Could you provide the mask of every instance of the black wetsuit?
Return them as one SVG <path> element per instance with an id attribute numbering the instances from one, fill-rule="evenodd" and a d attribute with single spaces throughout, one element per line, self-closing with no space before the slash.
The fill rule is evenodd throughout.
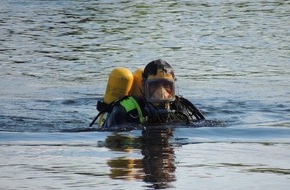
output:
<path id="1" fill-rule="evenodd" d="M 150 124 L 169 123 L 183 123 L 188 124 L 195 121 L 199 121 L 205 119 L 201 112 L 188 100 L 182 97 L 176 96 L 176 99 L 172 102 L 170 102 L 170 109 L 168 110 L 161 106 L 156 106 L 152 103 L 148 102 L 142 97 L 134 97 L 134 98 L 140 107 L 142 111 L 142 117 L 146 118 L 142 124 L 146 124 L 146 125 Z M 122 125 L 130 123 L 141 123 L 140 121 L 140 114 L 137 109 L 134 109 L 129 112 L 127 112 L 125 108 L 120 103 L 122 101 L 115 103 L 107 117 L 105 123 L 104 121 L 103 127 L 108 127 Z"/>

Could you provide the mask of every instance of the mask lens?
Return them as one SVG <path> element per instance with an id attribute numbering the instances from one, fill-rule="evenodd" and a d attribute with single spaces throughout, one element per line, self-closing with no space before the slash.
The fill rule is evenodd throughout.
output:
<path id="1" fill-rule="evenodd" d="M 157 80 L 156 79 L 154 80 L 150 80 L 146 82 L 146 95 L 147 101 L 154 102 L 162 102 L 173 101 L 175 98 L 174 85 L 174 81 L 161 79 Z"/>

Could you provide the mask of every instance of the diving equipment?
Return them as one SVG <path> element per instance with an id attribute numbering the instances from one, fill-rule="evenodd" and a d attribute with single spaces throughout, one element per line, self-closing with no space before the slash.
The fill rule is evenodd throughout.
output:
<path id="1" fill-rule="evenodd" d="M 142 80 L 142 76 L 144 69 L 145 68 L 139 68 L 135 70 L 133 74 L 134 78 L 134 80 L 131 88 L 130 95 L 135 96 L 141 96 L 144 94 L 142 94 L 144 90 L 143 91 Z"/>
<path id="2" fill-rule="evenodd" d="M 116 100 L 129 94 L 130 91 L 133 83 L 134 77 L 131 71 L 125 68 L 121 67 L 117 67 L 111 71 L 107 84 L 106 91 L 104 97 L 104 103 L 108 105 L 109 104 Z M 102 126 L 103 122 L 104 115 L 108 114 L 106 113 L 102 113 L 99 118 L 98 125 L 99 127 Z"/>

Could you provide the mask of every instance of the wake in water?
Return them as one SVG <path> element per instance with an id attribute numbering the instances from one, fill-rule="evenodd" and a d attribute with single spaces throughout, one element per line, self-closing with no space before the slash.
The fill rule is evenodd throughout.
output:
<path id="1" fill-rule="evenodd" d="M 136 125 L 132 124 L 128 125 L 122 125 L 114 127 L 112 127 L 106 128 L 108 127 L 94 128 L 90 127 L 86 128 L 82 128 L 64 129 L 60 131 L 64 132 L 85 132 L 98 131 L 103 132 L 101 131 L 109 132 L 107 131 L 116 132 L 129 131 L 136 130 L 140 130 L 153 129 L 151 128 L 157 129 L 161 129 L 159 130 L 171 128 L 173 129 L 176 128 L 191 128 L 210 127 L 226 127 L 226 123 L 225 121 L 213 120 L 205 120 L 203 121 L 196 122 L 186 125 L 176 125 L 178 124 L 172 125 L 174 124 L 168 125 L 161 124 L 157 125 L 150 125 L 146 126 L 142 125 Z"/>

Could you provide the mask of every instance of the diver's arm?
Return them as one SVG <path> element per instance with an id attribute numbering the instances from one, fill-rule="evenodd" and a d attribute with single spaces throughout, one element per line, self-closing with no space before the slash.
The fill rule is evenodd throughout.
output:
<path id="1" fill-rule="evenodd" d="M 205 118 L 198 108 L 192 103 L 187 99 L 183 97 L 177 96 L 175 97 L 184 105 L 191 110 L 193 114 L 196 118 L 198 120 L 204 120 Z"/>
<path id="2" fill-rule="evenodd" d="M 108 127 L 116 126 L 118 125 L 122 125 L 127 123 L 127 113 L 126 111 L 122 106 L 118 105 L 114 107 L 109 117 L 106 122 L 105 126 Z"/>

